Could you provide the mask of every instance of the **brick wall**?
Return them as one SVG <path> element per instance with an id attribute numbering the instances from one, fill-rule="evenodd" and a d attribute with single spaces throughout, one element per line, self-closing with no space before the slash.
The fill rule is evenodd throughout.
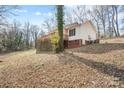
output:
<path id="1" fill-rule="evenodd" d="M 64 44 L 65 48 L 76 48 L 81 46 L 82 44 L 82 40 L 80 39 L 76 39 L 78 40 L 65 41 Z"/>

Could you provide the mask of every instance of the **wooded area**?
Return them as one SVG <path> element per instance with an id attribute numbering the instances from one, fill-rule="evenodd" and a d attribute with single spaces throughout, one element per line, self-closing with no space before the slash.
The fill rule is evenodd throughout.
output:
<path id="1" fill-rule="evenodd" d="M 64 25 L 73 23 L 75 22 L 82 23 L 86 20 L 91 20 L 96 27 L 97 29 L 98 38 L 104 38 L 119 37 L 123 31 L 124 29 L 124 18 L 123 14 L 124 10 L 124 6 L 115 5 L 93 6 L 73 6 L 71 7 L 63 6 L 63 12 L 59 10 L 58 11 L 56 5 L 55 7 L 55 11 L 56 11 L 54 15 L 55 15 L 48 19 L 45 19 L 43 23 L 41 23 L 41 27 L 38 26 L 29 22 L 25 22 L 25 25 L 17 21 L 19 20 L 14 20 L 13 23 L 8 22 L 6 19 L 11 16 L 17 16 L 18 14 L 13 13 L 13 10 L 18 9 L 22 10 L 21 9 L 20 6 L 14 6 L 0 5 L 0 51 L 2 52 L 8 51 L 12 51 L 28 49 L 36 47 L 36 42 L 39 35 L 44 35 L 45 33 L 44 29 L 48 30 L 46 31 L 48 32 L 57 27 L 59 25 L 57 24 L 59 21 L 61 26 L 59 27 L 62 33 L 62 26 L 63 22 L 61 25 L 63 19 L 64 23 Z M 59 14 L 60 14 L 64 17 L 63 18 L 62 21 L 59 15 L 58 17 L 57 15 Z M 59 20 L 58 22 L 56 21 L 60 19 L 61 20 L 61 23 Z M 58 13 L 56 12 L 61 12 L 61 13 L 56 14 Z M 62 39 L 59 41 L 63 42 Z M 59 44 L 60 46 L 60 43 Z M 61 44 L 62 46 L 62 43 Z"/>
<path id="2" fill-rule="evenodd" d="M 36 44 L 37 38 L 39 35 L 43 35 L 44 33 L 40 27 L 36 25 L 32 24 L 29 22 L 25 22 L 25 24 L 23 24 L 19 22 L 16 20 L 13 21 L 13 23 L 10 23 L 6 21 L 6 18 L 9 16 L 13 16 L 17 15 L 13 13 L 12 10 L 17 9 L 20 7 L 18 6 L 0 6 L 0 21 L 1 19 L 0 24 L 0 50 L 1 52 L 12 51 L 21 50 L 28 49 L 36 47 Z"/>
<path id="3" fill-rule="evenodd" d="M 100 38 L 111 37 L 116 36 L 116 37 L 120 36 L 120 30 L 124 30 L 124 26 L 123 21 L 124 21 L 124 17 L 122 16 L 124 11 L 124 6 L 110 5 L 106 5 L 102 6 L 93 6 L 89 8 L 89 6 L 76 6 L 72 8 L 70 12 L 66 11 L 67 12 L 66 19 L 67 21 L 65 22 L 70 23 L 77 22 L 82 23 L 86 20 L 92 20 L 93 23 L 96 27 L 98 32 L 98 37 Z M 122 14 L 121 17 L 121 19 L 119 15 Z"/>

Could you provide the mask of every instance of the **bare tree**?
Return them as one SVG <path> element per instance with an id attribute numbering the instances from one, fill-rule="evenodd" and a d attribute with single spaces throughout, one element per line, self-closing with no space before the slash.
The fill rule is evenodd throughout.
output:
<path id="1" fill-rule="evenodd" d="M 122 25 L 121 28 L 120 28 L 122 31 L 124 31 L 124 16 L 121 18 L 121 22 L 120 21 L 121 25 Z M 120 6 L 120 10 L 119 11 L 120 13 L 124 13 L 124 5 L 122 5 Z M 124 14 L 123 14 L 124 15 Z M 124 34 L 123 34 L 124 35 Z"/>
<path id="2" fill-rule="evenodd" d="M 26 22 L 24 26 L 24 31 L 26 44 L 26 46 L 27 50 L 30 46 L 30 34 L 31 36 L 30 27 L 30 23 L 28 22 Z"/>
<path id="3" fill-rule="evenodd" d="M 6 19 L 6 17 L 8 17 L 10 15 L 17 15 L 14 13 L 13 12 L 12 10 L 17 9 L 19 9 L 19 6 L 15 5 L 10 6 L 12 5 L 0 5 L 0 20 Z M 0 24 L 2 24 L 1 22 Z"/>
<path id="4" fill-rule="evenodd" d="M 40 29 L 39 28 L 37 25 L 31 25 L 30 30 L 32 34 L 33 39 L 35 43 L 35 49 L 37 45 L 37 39 L 39 32 Z"/>
<path id="5" fill-rule="evenodd" d="M 82 23 L 83 23 L 85 19 L 87 19 L 86 6 L 79 5 L 77 6 L 73 9 L 73 11 L 76 17 L 77 21 L 77 22 Z"/>
<path id="6" fill-rule="evenodd" d="M 112 14 L 111 10 L 111 6 L 107 5 L 109 6 L 106 6 L 106 11 L 107 13 L 106 12 L 107 16 L 108 23 L 107 21 L 108 25 L 107 27 L 109 27 L 107 29 L 109 33 L 109 37 L 112 37 L 113 35 L 113 31 L 110 29 L 112 28 L 111 25 L 112 22 L 110 21 L 112 20 L 111 15 Z"/>
<path id="7" fill-rule="evenodd" d="M 57 25 L 57 23 L 54 17 L 47 19 L 43 21 L 42 26 L 44 30 L 45 28 L 48 32 L 53 30 Z"/>
<path id="8" fill-rule="evenodd" d="M 91 19 L 93 23 L 94 22 L 95 23 L 97 28 L 98 38 L 100 38 L 100 20 L 98 16 L 98 14 L 96 8 L 93 7 L 92 10 L 88 10 L 88 13 L 90 17 L 90 21 Z"/>
<path id="9" fill-rule="evenodd" d="M 96 6 L 98 15 L 100 19 L 103 26 L 104 36 L 106 36 L 106 8 L 103 6 Z"/>
<path id="10" fill-rule="evenodd" d="M 73 7 L 69 8 L 71 7 L 65 7 L 65 12 L 64 10 L 65 14 L 64 18 L 65 24 L 71 24 L 77 22 L 77 17 L 74 11 L 76 9 Z"/>
<path id="11" fill-rule="evenodd" d="M 113 7 L 115 10 L 115 14 L 116 18 L 115 16 L 115 22 L 117 31 L 117 35 L 120 36 L 119 28 L 119 24 L 118 20 L 119 22 L 118 16 L 118 12 L 119 6 L 118 5 L 114 5 Z"/>
<path id="12" fill-rule="evenodd" d="M 114 33 L 115 31 L 115 36 L 118 36 L 115 28 L 115 20 L 114 22 L 115 12 L 113 5 L 112 8 L 112 28 Z"/>
<path id="13" fill-rule="evenodd" d="M 2 39 L 2 43 L 1 41 L 3 47 L 7 49 L 7 50 L 11 50 L 12 51 L 21 49 L 22 42 L 23 40 L 21 28 L 20 29 L 21 24 L 19 22 L 15 21 L 14 20 L 13 24 L 8 24 L 8 27 L 4 27 L 2 31 L 2 37 L 3 35 Z"/>

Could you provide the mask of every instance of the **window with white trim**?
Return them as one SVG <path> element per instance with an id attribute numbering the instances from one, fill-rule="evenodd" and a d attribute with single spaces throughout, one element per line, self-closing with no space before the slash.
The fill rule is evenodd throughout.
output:
<path id="1" fill-rule="evenodd" d="M 69 31 L 69 36 L 75 36 L 76 34 L 75 28 L 70 30 Z"/>

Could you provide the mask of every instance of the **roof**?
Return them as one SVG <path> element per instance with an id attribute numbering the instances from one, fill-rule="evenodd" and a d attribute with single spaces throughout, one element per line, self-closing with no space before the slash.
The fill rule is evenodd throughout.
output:
<path id="1" fill-rule="evenodd" d="M 81 25 L 77 23 L 77 22 L 75 23 L 69 24 L 64 26 L 65 29 L 68 29 L 74 27 Z"/>
<path id="2" fill-rule="evenodd" d="M 96 29 L 92 22 L 92 21 L 89 20 L 84 23 L 87 23 L 91 24 L 91 25 L 94 30 L 92 30 L 96 32 Z"/>
<path id="3" fill-rule="evenodd" d="M 94 30 L 92 31 L 96 32 L 96 28 L 95 27 L 91 21 L 92 20 L 87 20 L 81 24 L 77 23 L 69 24 L 64 26 L 66 27 L 63 28 L 68 29 L 69 29 L 73 27 L 77 27 L 81 25 L 87 24 L 87 23 L 91 24 L 91 25 Z"/>
<path id="4" fill-rule="evenodd" d="M 55 29 L 51 30 L 53 31 L 48 32 L 48 34 L 53 34 L 51 33 L 57 32 L 58 29 L 57 28 Z"/>

